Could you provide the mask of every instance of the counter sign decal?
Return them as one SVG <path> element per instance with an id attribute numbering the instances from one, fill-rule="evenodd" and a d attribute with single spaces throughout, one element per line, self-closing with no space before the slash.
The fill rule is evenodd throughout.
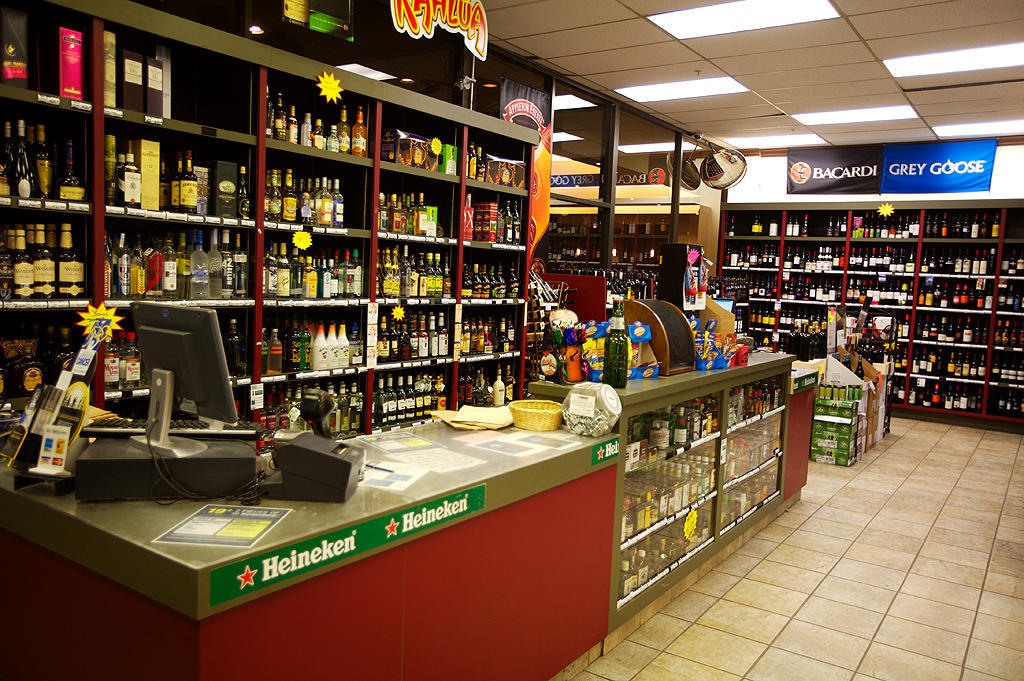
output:
<path id="1" fill-rule="evenodd" d="M 591 466 L 596 465 L 610 459 L 617 457 L 619 453 L 619 439 L 616 437 L 592 447 Z"/>
<path id="2" fill-rule="evenodd" d="M 484 509 L 486 504 L 486 485 L 481 484 L 425 503 L 399 510 L 395 514 L 375 519 L 299 542 L 213 569 L 210 574 L 210 605 L 215 606 L 252 592 L 280 583 L 288 579 L 397 541 L 407 535 L 437 527 Z"/>
<path id="3" fill-rule="evenodd" d="M 391 0 L 390 4 L 392 21 L 395 29 L 416 39 L 433 37 L 435 26 L 450 32 L 462 35 L 466 46 L 476 57 L 483 61 L 487 59 L 488 31 L 486 13 L 480 0 Z"/>

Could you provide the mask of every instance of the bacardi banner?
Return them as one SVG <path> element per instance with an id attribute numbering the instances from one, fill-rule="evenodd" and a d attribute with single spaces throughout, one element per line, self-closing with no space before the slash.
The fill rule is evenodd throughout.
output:
<path id="1" fill-rule="evenodd" d="M 884 157 L 883 193 L 946 193 L 988 191 L 990 187 L 997 140 L 985 140 L 920 144 L 886 145 Z"/>
<path id="2" fill-rule="evenodd" d="M 550 215 L 551 147 L 551 97 L 549 93 L 503 77 L 501 82 L 500 103 L 503 119 L 539 131 L 540 143 L 534 150 L 530 183 L 530 216 L 527 234 L 527 261 L 531 268 L 535 258 L 546 259 L 548 249 L 547 233 Z"/>
<path id="3" fill-rule="evenodd" d="M 791 149 L 788 153 L 788 194 L 879 194 L 881 189 L 883 146 L 856 146 L 813 149 Z"/>

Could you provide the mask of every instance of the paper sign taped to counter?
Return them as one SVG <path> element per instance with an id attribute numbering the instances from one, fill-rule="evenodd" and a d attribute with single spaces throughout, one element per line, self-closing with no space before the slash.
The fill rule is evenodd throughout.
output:
<path id="1" fill-rule="evenodd" d="M 245 506 L 220 505 L 206 505 L 154 540 L 154 542 L 210 546 L 237 547 L 248 548 L 253 546 L 289 513 L 292 509 Z"/>

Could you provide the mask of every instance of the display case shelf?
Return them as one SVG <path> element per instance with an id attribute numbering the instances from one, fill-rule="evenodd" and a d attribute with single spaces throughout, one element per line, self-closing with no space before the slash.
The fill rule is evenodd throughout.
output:
<path id="1" fill-rule="evenodd" d="M 766 498 L 746 511 L 740 516 L 723 527 L 718 535 L 720 539 L 725 535 L 735 529 L 759 510 L 766 506 L 780 496 L 781 492 L 777 491 Z"/>
<path id="2" fill-rule="evenodd" d="M 256 225 L 255 220 L 232 217 L 225 217 L 205 215 L 193 215 L 177 212 L 107 205 L 104 208 L 105 215 L 116 220 L 133 220 L 162 223 L 182 227 L 228 227 L 236 229 L 254 229 Z"/>
<path id="3" fill-rule="evenodd" d="M 148 128 L 167 130 L 183 134 L 219 140 L 252 146 L 256 146 L 256 136 L 246 133 L 169 118 L 162 117 L 114 107 L 105 106 L 103 110 L 105 118 L 129 123 Z"/>
<path id="4" fill-rule="evenodd" d="M 525 197 L 529 194 L 528 190 L 505 186 L 492 183 L 479 181 L 474 179 L 467 178 L 466 183 L 467 189 L 477 189 L 487 191 L 492 191 L 513 196 Z"/>
<path id="5" fill-rule="evenodd" d="M 90 114 L 94 108 L 92 102 L 83 100 L 76 100 L 35 90 L 8 85 L 0 84 L 0 100 L 7 100 L 39 105 L 48 109 L 67 111 L 83 114 Z"/>
<path id="6" fill-rule="evenodd" d="M 372 159 L 339 152 L 334 152 L 310 146 L 305 146 L 275 139 L 269 138 L 265 140 L 268 151 L 279 152 L 323 160 L 360 167 L 366 169 L 372 169 L 374 164 Z"/>
<path id="7" fill-rule="evenodd" d="M 774 415 L 780 413 L 786 409 L 785 405 L 781 406 L 760 414 L 748 418 L 733 425 L 728 427 L 726 431 L 727 435 Z"/>
<path id="8" fill-rule="evenodd" d="M 0 196 L 0 208 L 7 208 L 32 211 L 89 215 L 92 211 L 92 204 L 84 201 L 70 201 L 57 199 L 23 198 L 15 196 Z"/>
<path id="9" fill-rule="evenodd" d="M 776 448 L 771 458 L 764 461 L 757 466 L 740 475 L 723 482 L 723 489 L 728 489 L 737 485 L 766 469 L 777 462 L 781 456 L 781 448 Z"/>
<path id="10" fill-rule="evenodd" d="M 412 176 L 454 184 L 460 184 L 460 176 L 403 165 L 390 161 L 381 160 L 379 168 L 383 171 Z"/>
<path id="11" fill-rule="evenodd" d="M 635 534 L 621 543 L 620 550 L 625 551 L 634 546 L 640 541 L 661 530 L 678 520 L 685 520 L 686 516 L 693 510 L 699 508 L 709 501 L 717 496 L 717 490 L 711 490 L 711 491 L 692 502 L 677 512 L 660 520 L 654 524 L 640 532 Z"/>

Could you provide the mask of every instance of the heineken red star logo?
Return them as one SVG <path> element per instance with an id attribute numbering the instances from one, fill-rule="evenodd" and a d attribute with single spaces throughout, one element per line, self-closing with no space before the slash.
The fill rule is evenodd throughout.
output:
<path id="1" fill-rule="evenodd" d="M 252 570 L 247 564 L 243 573 L 237 576 L 237 578 L 241 583 L 240 589 L 243 589 L 247 586 L 255 586 L 254 582 L 254 578 L 257 573 L 257 571 Z"/>
<path id="2" fill-rule="evenodd" d="M 392 517 L 389 523 L 386 527 L 387 533 L 387 538 L 397 535 L 399 526 Z"/>
<path id="3" fill-rule="evenodd" d="M 604 447 L 602 446 L 598 449 L 597 456 L 598 460 L 602 459 L 604 456 Z"/>

